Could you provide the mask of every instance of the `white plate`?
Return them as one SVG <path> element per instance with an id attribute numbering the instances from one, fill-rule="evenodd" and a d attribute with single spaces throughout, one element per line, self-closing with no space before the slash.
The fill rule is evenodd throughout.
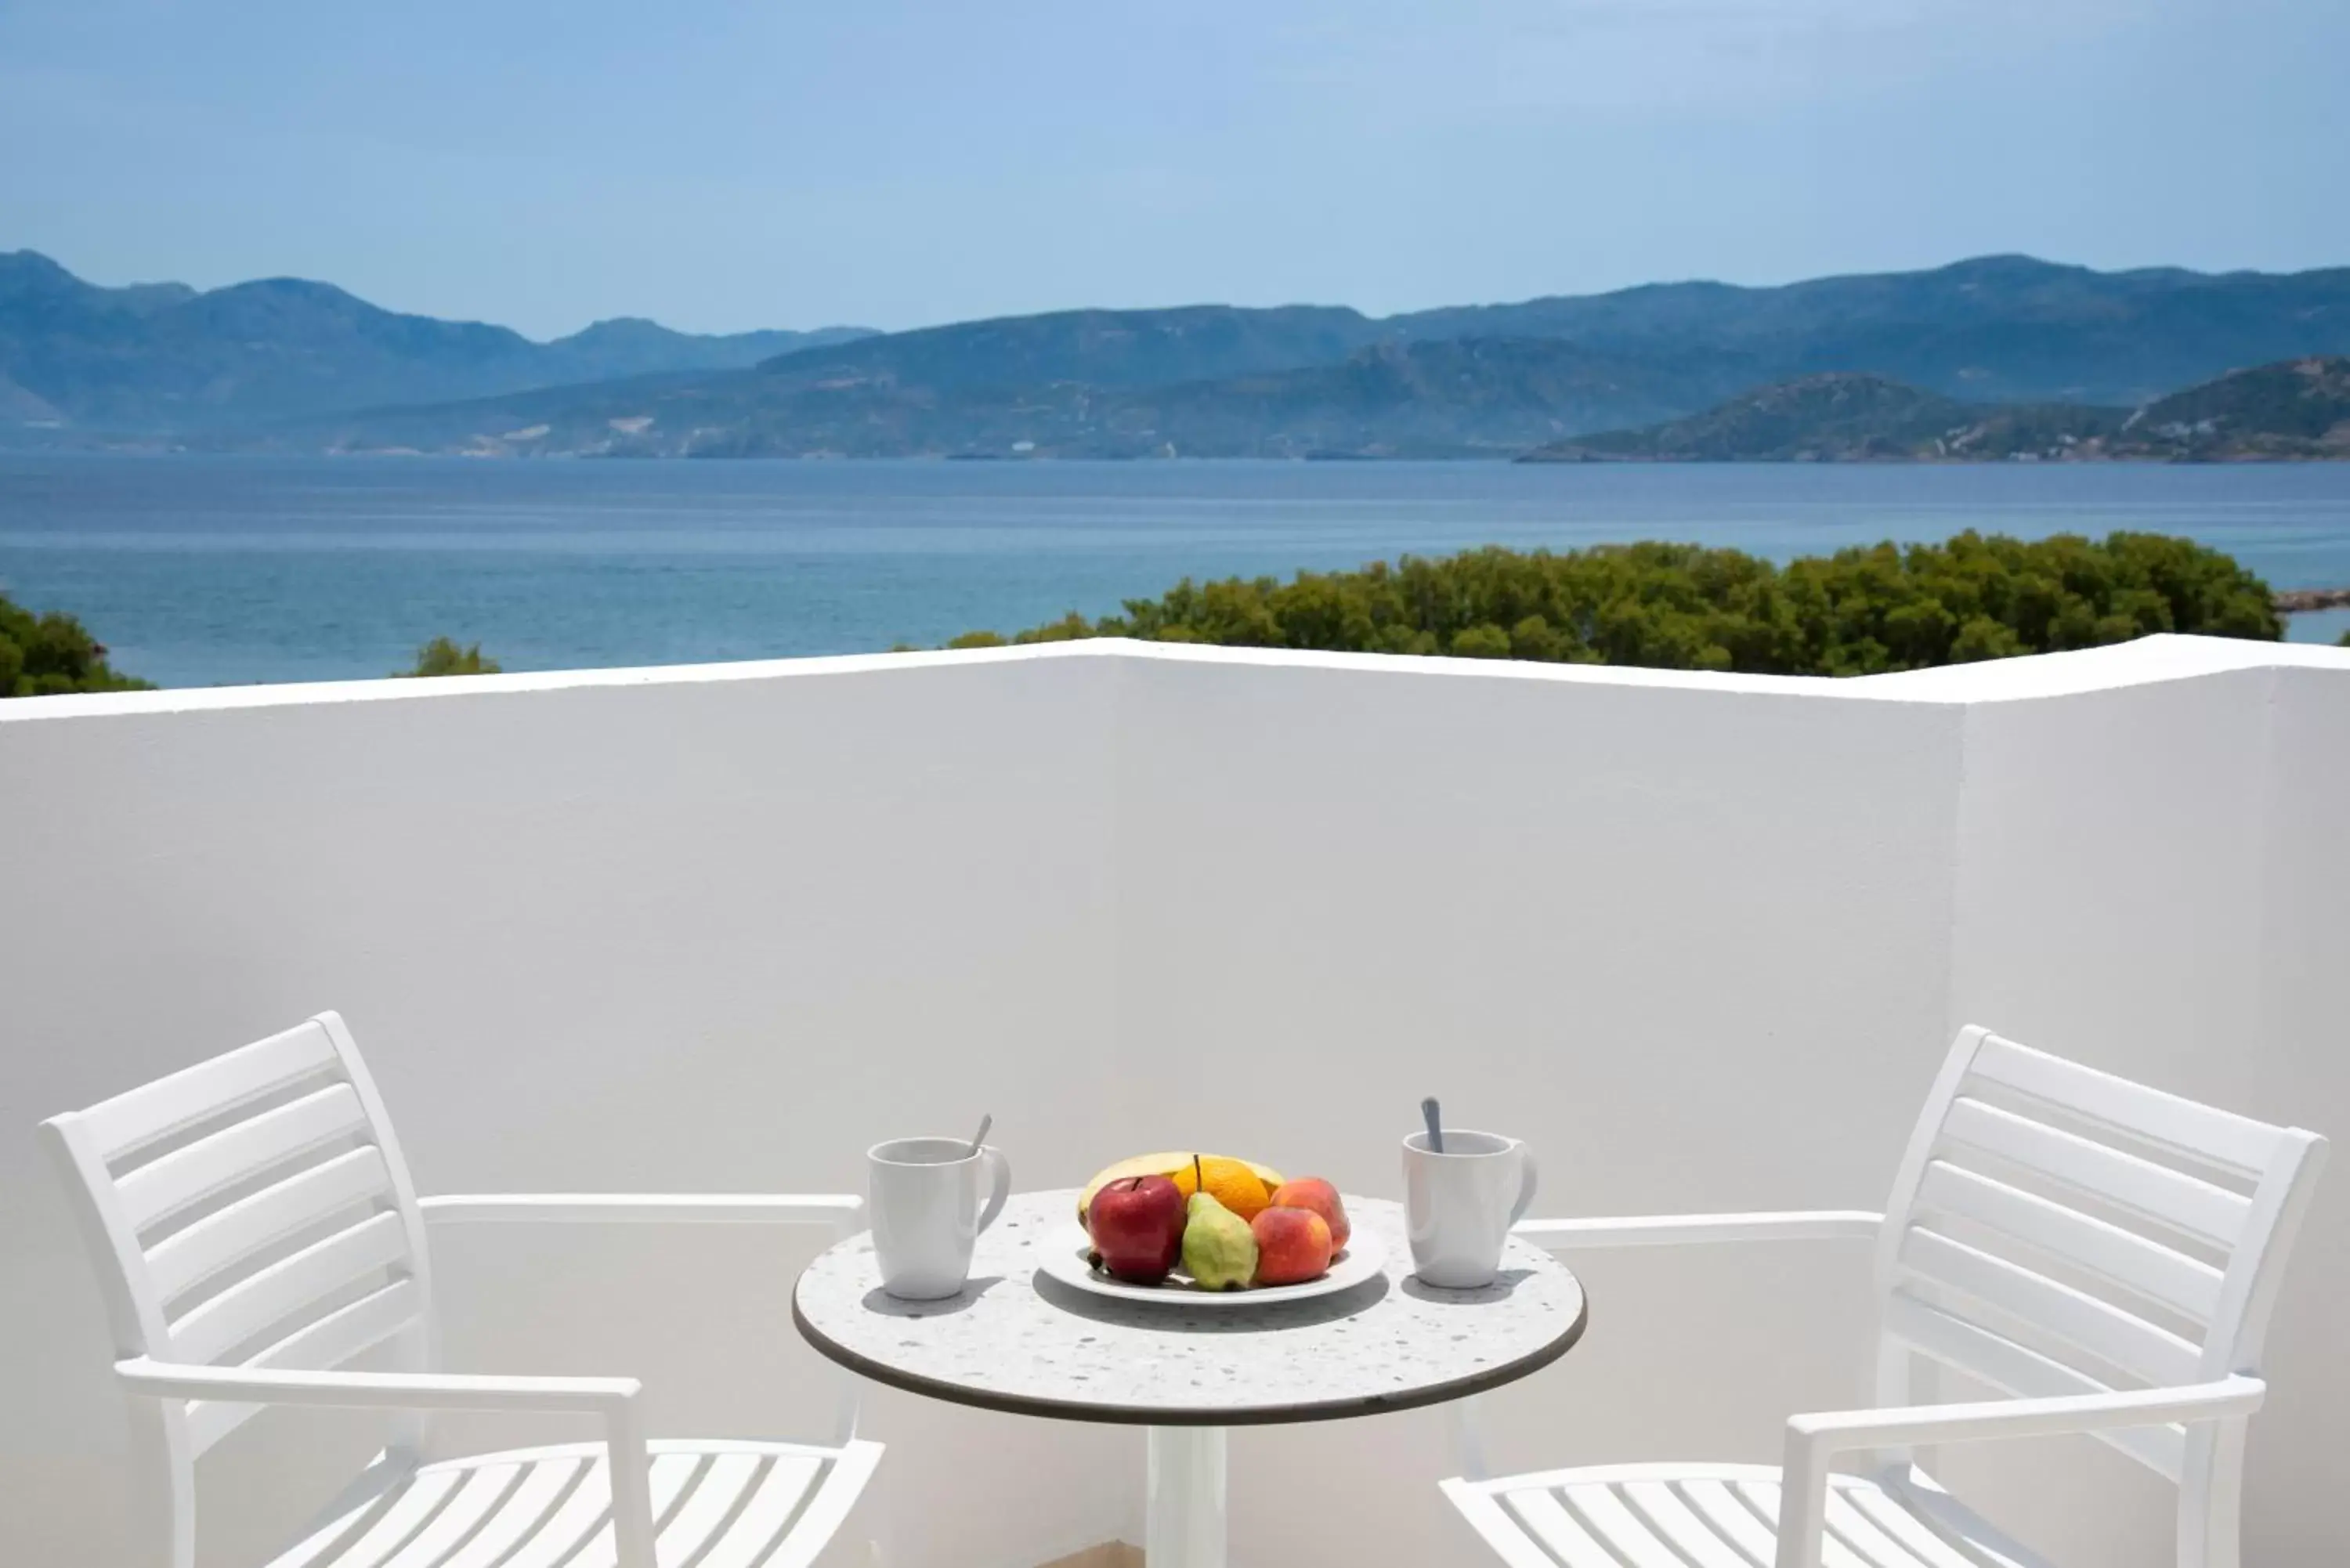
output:
<path id="1" fill-rule="evenodd" d="M 1094 1249 L 1083 1226 L 1072 1220 L 1057 1229 L 1038 1246 L 1039 1269 L 1047 1275 L 1076 1289 L 1110 1299 L 1194 1307 L 1231 1307 L 1262 1305 L 1322 1296 L 1352 1288 L 1382 1273 L 1386 1249 L 1378 1235 L 1356 1229 L 1326 1275 L 1299 1284 L 1212 1292 L 1196 1287 L 1180 1266 L 1164 1284 L 1154 1286 L 1127 1282 L 1095 1270 L 1087 1260 Z"/>

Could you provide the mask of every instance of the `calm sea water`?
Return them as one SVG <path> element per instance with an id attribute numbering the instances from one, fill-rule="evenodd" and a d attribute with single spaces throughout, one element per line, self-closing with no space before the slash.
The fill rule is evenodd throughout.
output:
<path id="1" fill-rule="evenodd" d="M 511 670 L 732 659 L 935 644 L 974 627 L 1011 631 L 1076 609 L 1096 615 L 1191 576 L 1288 573 L 1484 545 L 1564 547 L 1643 537 L 1698 541 L 1781 558 L 1881 539 L 1935 540 L 1969 526 L 2029 536 L 2128 528 L 2186 534 L 2232 553 L 2279 587 L 2350 587 L 2350 464 L 2230 467 L 1514 466 L 1500 463 L 473 462 L 462 460 L 0 456 L 0 589 L 24 604 L 74 612 L 113 649 L 118 666 L 168 686 L 367 677 L 398 669 L 432 635 L 479 642 Z M 2295 636 L 2333 640 L 2350 614 L 2295 618 Z"/>

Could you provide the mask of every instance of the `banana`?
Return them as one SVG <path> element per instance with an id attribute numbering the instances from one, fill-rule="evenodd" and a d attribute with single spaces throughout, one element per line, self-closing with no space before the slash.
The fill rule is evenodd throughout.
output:
<path id="1" fill-rule="evenodd" d="M 1124 1160 L 1098 1171 L 1086 1185 L 1077 1204 L 1077 1218 L 1084 1224 L 1094 1195 L 1110 1181 L 1131 1177 L 1159 1175 L 1173 1178 L 1178 1171 L 1190 1168 L 1195 1157 L 1192 1151 L 1155 1153 Z M 1253 1161 L 1241 1160 L 1265 1183 L 1268 1192 L 1284 1184 L 1285 1178 L 1270 1168 Z"/>

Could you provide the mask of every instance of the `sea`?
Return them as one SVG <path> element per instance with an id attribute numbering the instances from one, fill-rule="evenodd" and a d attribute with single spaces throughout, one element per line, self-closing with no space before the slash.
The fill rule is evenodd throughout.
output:
<path id="1" fill-rule="evenodd" d="M 510 670 L 731 660 L 933 646 L 973 628 L 1008 633 L 1076 611 L 1095 617 L 1190 578 L 1287 575 L 1491 545 L 1561 549 L 1647 538 L 1732 546 L 1777 560 L 1883 540 L 1934 541 L 1968 528 L 2033 537 L 2129 529 L 2180 534 L 2230 553 L 2277 587 L 2350 587 L 2350 465 L 1515 465 L 1499 462 L 592 462 L 0 454 L 0 591 L 26 607 L 71 612 L 110 649 L 116 667 L 168 687 L 366 678 L 401 670 L 436 635 L 475 644 Z M 2295 639 L 2333 641 L 2350 628 L 2350 611 L 2293 617 Z"/>

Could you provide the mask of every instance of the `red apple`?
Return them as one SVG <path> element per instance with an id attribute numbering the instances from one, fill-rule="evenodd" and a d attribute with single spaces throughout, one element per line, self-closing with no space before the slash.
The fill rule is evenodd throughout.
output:
<path id="1" fill-rule="evenodd" d="M 1276 1189 L 1271 1197 L 1271 1206 L 1305 1209 L 1319 1214 L 1328 1226 L 1334 1250 L 1344 1250 L 1352 1232 L 1339 1194 L 1332 1184 L 1323 1179 L 1308 1177 L 1289 1180 Z"/>
<path id="2" fill-rule="evenodd" d="M 1088 1231 L 1102 1265 L 1113 1277 L 1137 1283 L 1156 1284 L 1163 1281 L 1178 1261 L 1185 1225 L 1185 1198 L 1169 1177 L 1151 1175 L 1122 1179 L 1107 1184 L 1095 1194 L 1087 1213 Z"/>
<path id="3" fill-rule="evenodd" d="M 1268 1207 L 1250 1223 L 1259 1251 L 1255 1282 L 1262 1286 L 1295 1284 L 1316 1279 L 1327 1272 L 1335 1249 L 1330 1230 L 1321 1214 L 1304 1208 Z"/>

